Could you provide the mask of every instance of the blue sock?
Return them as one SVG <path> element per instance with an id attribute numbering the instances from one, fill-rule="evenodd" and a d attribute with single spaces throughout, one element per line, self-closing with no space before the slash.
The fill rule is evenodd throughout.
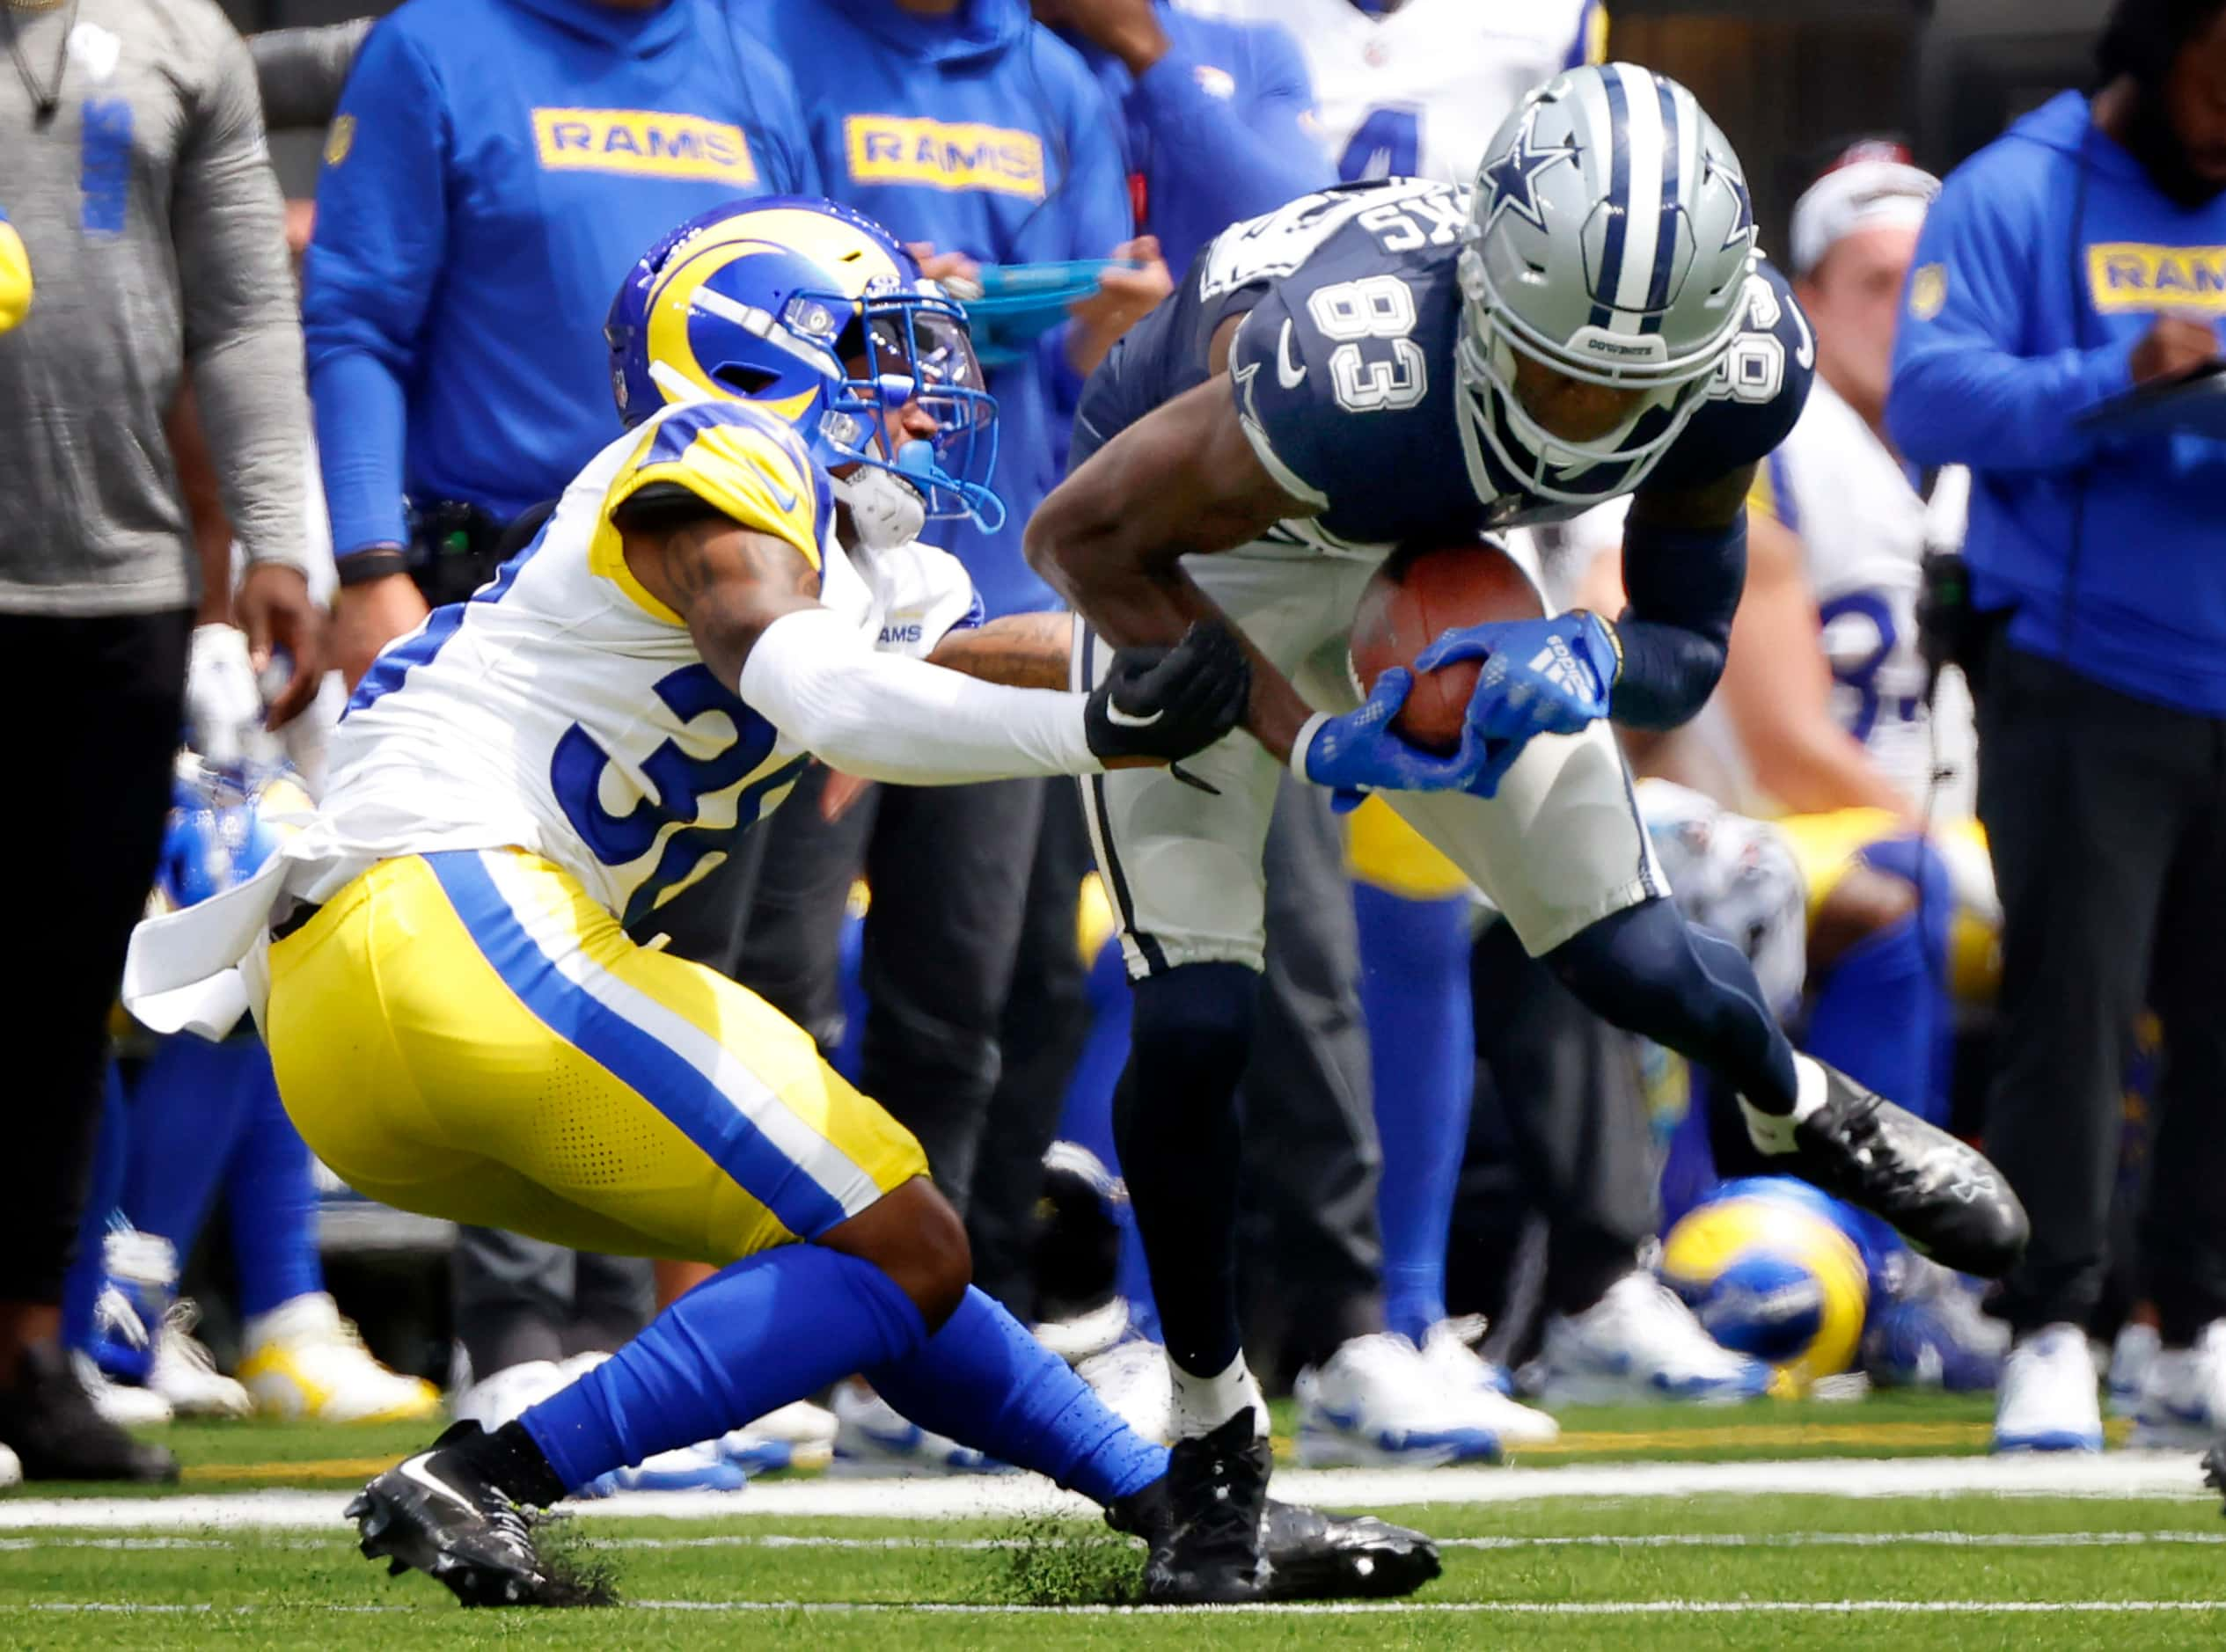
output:
<path id="1" fill-rule="evenodd" d="M 1636 1033 L 1709 1067 L 1760 1110 L 1786 1115 L 1794 1109 L 1797 1080 L 1791 1046 L 1768 1005 L 1748 961 L 1737 947 L 1688 923 L 1667 899 L 1657 897 L 1599 919 L 1541 959 L 1585 1005 L 1615 1027 Z"/>
<path id="2" fill-rule="evenodd" d="M 616 1355 L 518 1419 L 567 1489 L 575 1489 L 609 1471 L 640 1464 L 652 1455 L 710 1439 L 858 1371 L 884 1365 L 918 1349 L 926 1340 L 925 1326 L 915 1305 L 887 1275 L 868 1262 L 813 1245 L 794 1244 L 736 1261 L 674 1303 Z"/>
<path id="3" fill-rule="evenodd" d="M 1446 1248 L 1475 1084 L 1475 1044 L 1468 972 L 1471 903 L 1465 895 L 1417 902 L 1358 881 L 1353 886 L 1361 965 L 1359 991 L 1369 1032 L 1374 1110 L 1383 1158 L 1378 1200 L 1384 1252 L 1385 1312 L 1388 1328 L 1420 1344 L 1431 1327 L 1445 1318 L 1444 1285 Z"/>
<path id="4" fill-rule="evenodd" d="M 129 1118 L 117 1066 L 112 1060 L 106 1067 L 98 1144 L 77 1235 L 76 1254 L 63 1283 L 61 1335 L 64 1347 L 91 1352 L 94 1339 L 94 1308 L 105 1277 L 103 1247 L 112 1213 L 118 1208 L 129 1144 Z"/>
<path id="5" fill-rule="evenodd" d="M 956 1312 L 926 1344 L 903 1359 L 863 1373 L 882 1397 L 911 1422 L 1021 1467 L 1033 1470 L 1104 1505 L 1149 1484 L 1167 1471 L 1168 1451 L 1135 1434 L 1061 1359 L 1036 1340 L 995 1300 L 970 1286 Z"/>
<path id="6" fill-rule="evenodd" d="M 255 1040 L 218 1044 L 186 1034 L 163 1039 L 149 1058 L 133 1088 L 131 1141 L 120 1204 L 134 1227 L 167 1239 L 178 1249 L 181 1268 L 191 1256 L 247 1115 L 252 1099 L 249 1086 L 242 1081 L 241 1049 L 249 1050 L 268 1073 L 268 1060 Z"/>
<path id="7" fill-rule="evenodd" d="M 249 1098 L 243 1126 L 232 1151 L 225 1184 L 239 1294 L 238 1308 L 243 1318 L 267 1312 L 289 1301 L 325 1289 L 316 1232 L 317 1203 L 309 1151 L 282 1107 L 267 1053 L 259 1041 L 237 1041 L 240 1086 Z"/>
<path id="8" fill-rule="evenodd" d="M 1929 1117 L 1935 1109 L 1933 1071 L 1944 991 L 1944 969 L 1937 971 L 1926 956 L 1924 935 L 1914 914 L 1873 935 L 1840 957 L 1816 987 L 1805 1045 L 1817 1058 L 1842 1070 L 1859 1083 Z"/>

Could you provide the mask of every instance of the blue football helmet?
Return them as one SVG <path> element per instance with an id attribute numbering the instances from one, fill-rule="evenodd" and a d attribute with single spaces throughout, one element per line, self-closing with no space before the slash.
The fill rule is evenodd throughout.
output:
<path id="1" fill-rule="evenodd" d="M 208 768 L 188 753 L 178 763 L 173 779 L 173 797 L 156 872 L 156 900 L 167 910 L 199 903 L 252 877 L 280 846 L 282 835 L 270 815 L 309 808 L 306 798 L 289 777 L 282 774 L 249 778 Z"/>
<path id="2" fill-rule="evenodd" d="M 990 532 L 1004 523 L 1004 505 L 988 486 L 996 455 L 995 398 L 986 391 L 963 307 L 920 274 L 914 259 L 872 219 L 827 200 L 780 196 L 738 201 L 695 216 L 663 238 L 628 274 L 605 324 L 618 409 L 630 428 L 668 404 L 721 398 L 752 402 L 791 423 L 828 471 L 865 545 L 874 549 L 914 537 L 927 521 L 966 520 Z M 890 440 L 894 414 L 907 404 L 927 413 L 936 426 L 932 437 Z"/>

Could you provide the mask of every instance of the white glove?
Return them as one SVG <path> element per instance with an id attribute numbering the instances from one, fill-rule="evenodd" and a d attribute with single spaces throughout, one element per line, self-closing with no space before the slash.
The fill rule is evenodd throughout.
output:
<path id="1" fill-rule="evenodd" d="M 244 631 L 224 623 L 198 625 L 192 635 L 186 692 L 188 742 L 206 764 L 217 768 L 235 767 L 245 760 L 250 745 L 261 733 L 262 705 Z"/>

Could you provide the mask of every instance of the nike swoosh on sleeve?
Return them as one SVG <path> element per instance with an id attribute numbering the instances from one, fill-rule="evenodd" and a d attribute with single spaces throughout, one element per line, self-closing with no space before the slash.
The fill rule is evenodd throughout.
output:
<path id="1" fill-rule="evenodd" d="M 1287 318 L 1283 324 L 1278 343 L 1277 368 L 1278 383 L 1283 389 L 1293 389 L 1304 381 L 1309 369 L 1292 355 L 1292 347 L 1294 322 Z"/>

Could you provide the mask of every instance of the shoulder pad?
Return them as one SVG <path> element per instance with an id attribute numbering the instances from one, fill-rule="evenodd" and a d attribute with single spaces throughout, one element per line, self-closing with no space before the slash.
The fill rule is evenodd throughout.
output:
<path id="1" fill-rule="evenodd" d="M 608 486 L 600 510 L 604 527 L 623 502 L 651 484 L 664 483 L 684 488 L 747 529 L 772 535 L 794 546 L 816 570 L 821 565 L 819 537 L 832 515 L 827 478 L 787 424 L 756 407 L 736 402 L 708 401 L 679 406 L 657 417 Z"/>

